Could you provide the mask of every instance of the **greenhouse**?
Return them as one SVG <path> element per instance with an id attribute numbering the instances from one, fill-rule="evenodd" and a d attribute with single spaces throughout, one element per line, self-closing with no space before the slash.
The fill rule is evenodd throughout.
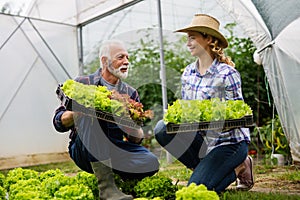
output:
<path id="1" fill-rule="evenodd" d="M 160 106 L 162 114 L 169 103 L 167 99 L 167 91 L 166 82 L 174 77 L 166 69 L 164 55 L 164 41 L 177 42 L 182 35 L 173 31 L 190 23 L 191 17 L 197 13 L 205 13 L 220 19 L 220 31 L 229 37 L 232 33 L 224 26 L 235 23 L 233 31 L 237 37 L 250 38 L 256 48 L 253 58 L 257 65 L 263 68 L 272 101 L 267 102 L 274 112 L 268 114 L 271 119 L 275 119 L 275 109 L 281 123 L 283 132 L 290 150 L 292 163 L 300 163 L 300 95 L 298 87 L 300 83 L 300 41 L 298 37 L 300 30 L 300 4 L 295 0 L 286 1 L 232 0 L 189 0 L 185 1 L 167 0 L 63 0 L 9 0 L 0 2 L 0 58 L 2 62 L 0 66 L 3 75 L 0 92 L 2 98 L 0 106 L 0 169 L 6 169 L 66 161 L 70 159 L 67 148 L 69 140 L 68 134 L 61 134 L 55 131 L 52 122 L 54 111 L 61 104 L 56 94 L 57 86 L 65 81 L 86 73 L 87 67 L 98 58 L 99 48 L 103 41 L 110 39 L 121 39 L 133 50 L 137 49 L 136 45 L 143 39 L 148 38 L 159 46 L 160 63 L 156 66 L 161 83 L 154 82 L 160 85 L 162 98 Z M 138 85 L 134 85 L 137 89 L 147 83 L 153 83 L 151 78 Z"/>

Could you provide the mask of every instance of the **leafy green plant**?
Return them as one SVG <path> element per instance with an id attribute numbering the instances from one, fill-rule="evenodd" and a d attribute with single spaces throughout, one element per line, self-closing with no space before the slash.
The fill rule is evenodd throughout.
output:
<path id="1" fill-rule="evenodd" d="M 172 184 L 172 180 L 170 178 L 162 176 L 155 175 L 153 176 L 144 178 L 139 182 L 137 184 L 134 188 L 137 197 L 143 197 L 150 198 L 159 197 L 163 199 L 168 200 L 175 199 L 175 193 L 177 190 L 177 186 Z"/>
<path id="2" fill-rule="evenodd" d="M 23 190 L 25 191 L 21 191 L 14 196 L 13 198 L 8 198 L 11 200 L 52 200 L 52 197 L 51 197 L 47 194 L 40 191 L 39 191 Z"/>
<path id="3" fill-rule="evenodd" d="M 9 197 L 10 200 L 25 198 L 23 199 L 30 199 L 34 194 L 35 196 L 35 198 L 44 199 L 51 199 L 51 196 L 45 192 L 41 189 L 41 182 L 36 178 L 33 178 L 25 180 L 20 180 L 14 184 L 10 186 Z M 26 195 L 27 191 L 29 193 L 28 196 Z"/>
<path id="4" fill-rule="evenodd" d="M 265 154 L 269 155 L 272 153 L 277 153 L 282 154 L 286 156 L 290 155 L 290 150 L 288 142 L 286 137 L 283 131 L 279 117 L 276 114 L 275 118 L 267 122 L 265 126 L 259 127 L 255 127 L 253 134 L 255 136 L 259 137 L 260 140 L 263 144 L 263 150 Z"/>
<path id="5" fill-rule="evenodd" d="M 89 187 L 82 184 L 76 184 L 72 185 L 66 185 L 62 187 L 58 188 L 60 189 L 54 193 L 54 200 L 67 200 L 65 199 L 72 200 L 94 200 L 93 192 L 92 191 Z"/>
<path id="6" fill-rule="evenodd" d="M 134 188 L 137 184 L 139 181 L 139 179 L 133 179 L 125 180 L 121 179 L 121 177 L 117 174 L 114 175 L 115 178 L 115 182 L 118 187 L 123 193 L 133 195 L 131 196 L 136 196 L 136 194 L 134 190 Z"/>
<path id="7" fill-rule="evenodd" d="M 0 187 L 0 200 L 6 200 L 6 189 L 1 186 Z"/>
<path id="8" fill-rule="evenodd" d="M 9 193 L 10 187 L 10 186 L 16 183 L 20 180 L 37 179 L 38 177 L 38 172 L 35 171 L 35 170 L 19 168 L 15 168 L 15 169 L 10 170 L 7 174 L 5 181 L 4 186 Z"/>
<path id="9" fill-rule="evenodd" d="M 54 196 L 54 193 L 59 190 L 59 188 L 64 186 L 67 185 L 71 185 L 75 183 L 75 179 L 73 177 L 69 177 L 64 175 L 56 175 L 58 176 L 51 177 L 47 179 L 44 180 L 41 185 L 46 192 L 52 196 Z"/>
<path id="10" fill-rule="evenodd" d="M 196 185 L 195 183 L 191 183 L 189 186 L 181 188 L 181 189 L 176 192 L 176 200 L 183 200 L 192 199 L 211 200 L 219 200 L 219 198 L 218 194 L 214 191 L 207 190 L 207 188 L 206 186 L 202 184 L 200 185 Z"/>
<path id="11" fill-rule="evenodd" d="M 63 84 L 61 88 L 66 96 L 74 100 L 85 107 L 94 109 L 108 112 L 118 116 L 124 116 L 129 117 L 133 120 L 138 123 L 143 122 L 153 117 L 153 115 L 151 110 L 144 111 L 142 103 L 136 101 L 130 98 L 129 94 L 121 94 L 115 90 L 109 91 L 106 86 L 102 86 L 90 85 L 84 84 L 71 79 L 67 79 Z"/>
<path id="12" fill-rule="evenodd" d="M 53 177 L 58 176 L 56 175 L 62 176 L 64 175 L 62 171 L 58 169 L 51 169 L 44 172 L 41 172 L 39 175 L 39 180 L 42 182 L 47 179 L 51 177 Z"/>
<path id="13" fill-rule="evenodd" d="M 177 124 L 184 123 L 190 123 L 204 121 L 213 121 L 233 119 L 239 119 L 243 117 L 248 115 L 252 115 L 252 111 L 249 105 L 247 105 L 244 101 L 240 100 L 234 100 L 222 101 L 216 97 L 212 99 L 200 100 L 176 100 L 173 104 L 169 106 L 164 116 L 164 121 L 167 123 L 173 123 Z"/>
<path id="14" fill-rule="evenodd" d="M 4 187 L 5 180 L 6 178 L 4 174 L 0 173 L 0 187 Z"/>
<path id="15" fill-rule="evenodd" d="M 95 175 L 93 174 L 88 173 L 84 171 L 80 171 L 82 172 L 78 172 L 75 177 L 75 180 L 77 184 L 81 184 L 87 186 L 92 192 L 95 198 L 98 198 L 99 196 L 98 181 Z"/>

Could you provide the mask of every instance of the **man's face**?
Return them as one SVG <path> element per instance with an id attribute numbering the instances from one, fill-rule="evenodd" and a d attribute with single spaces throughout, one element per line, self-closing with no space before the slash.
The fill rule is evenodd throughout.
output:
<path id="1" fill-rule="evenodd" d="M 108 60 L 108 71 L 115 76 L 121 79 L 123 79 L 127 78 L 128 74 L 129 62 L 129 58 L 128 53 L 124 47 L 115 45 L 116 46 L 111 47 L 111 59 Z"/>

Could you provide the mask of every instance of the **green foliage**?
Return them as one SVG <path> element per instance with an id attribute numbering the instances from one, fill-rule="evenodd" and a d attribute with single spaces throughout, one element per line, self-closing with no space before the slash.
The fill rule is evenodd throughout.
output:
<path id="1" fill-rule="evenodd" d="M 172 184 L 172 180 L 170 178 L 162 176 L 155 175 L 153 176 L 144 178 L 139 182 L 137 184 L 134 188 L 137 197 L 143 197 L 150 198 L 159 197 L 163 199 L 168 200 L 175 199 L 175 193 L 177 189 L 177 187 L 176 186 Z"/>
<path id="2" fill-rule="evenodd" d="M 227 191 L 219 195 L 221 200 L 240 200 L 249 199 L 272 200 L 298 200 L 300 197 L 299 195 L 286 193 L 282 194 L 273 192 L 272 193 L 260 192 L 250 191 L 252 192 L 247 192 L 231 190 L 227 190 Z M 298 184 L 300 180 L 300 176 L 299 169 L 295 168 L 295 166 L 290 166 L 284 167 L 288 170 L 284 173 L 274 173 L 276 167 L 272 166 L 260 165 L 256 165 L 255 170 L 256 174 L 267 174 L 272 175 L 272 178 L 278 180 L 283 180 L 292 182 L 294 184 Z M 168 177 L 174 179 L 182 179 L 179 181 L 187 181 L 192 171 L 187 169 L 184 165 L 177 161 L 176 161 L 162 168 L 164 168 L 157 173 L 162 175 L 159 176 Z M 47 200 L 54 199 L 54 196 L 51 196 L 44 191 L 40 184 L 39 191 L 31 190 L 27 191 L 25 184 L 26 180 L 20 181 L 20 187 L 19 192 L 14 196 L 14 199 L 10 198 L 8 199 L 13 200 Z M 49 174 L 49 178 L 57 172 L 58 177 L 60 173 L 58 170 L 51 170 L 50 172 L 46 172 L 51 168 L 59 167 L 63 171 L 70 171 L 74 167 L 72 162 L 67 162 L 65 163 L 61 163 L 42 165 L 30 167 L 32 169 L 38 169 L 40 172 L 40 177 L 43 173 L 44 178 Z M 163 198 L 159 197 L 138 197 L 134 200 L 163 200 Z M 38 177 L 38 179 L 34 181 L 29 179 L 27 183 L 28 184 L 32 183 L 34 185 L 30 187 L 33 188 L 36 182 L 41 180 L 46 181 L 47 179 Z M 4 187 L 2 190 L 0 186 L 0 200 L 6 200 L 5 197 L 1 199 L 6 192 Z M 175 187 L 181 189 L 187 186 L 177 185 Z M 77 180 L 73 183 L 69 183 L 72 185 L 78 185 Z M 73 199 L 77 196 L 75 191 Z M 72 173 L 76 173 L 78 171 L 72 171 Z M 277 190 L 275 186 L 274 191 Z M 69 199 L 72 199 L 71 195 Z M 7 174 L 11 171 L 10 169 Z M 116 183 L 118 182 L 116 179 Z M 90 194 L 90 190 L 88 193 Z"/>
<path id="3" fill-rule="evenodd" d="M 76 173 L 75 179 L 76 183 L 84 185 L 89 187 L 89 188 L 92 192 L 95 198 L 99 196 L 98 181 L 95 175 L 93 174 L 88 173 L 84 171 L 83 171 Z"/>
<path id="4" fill-rule="evenodd" d="M 153 111 L 149 110 L 144 111 L 143 104 L 132 99 L 130 97 L 128 94 L 121 94 L 115 90 L 109 91 L 106 86 L 89 85 L 78 82 L 71 79 L 67 79 L 63 84 L 61 88 L 65 95 L 74 100 L 81 105 L 87 108 L 98 110 L 109 113 L 113 113 L 113 115 L 131 118 L 135 122 L 138 124 L 141 124 L 146 121 L 153 117 Z"/>
<path id="5" fill-rule="evenodd" d="M 190 199 L 205 200 L 219 200 L 219 197 L 217 193 L 213 191 L 207 190 L 207 188 L 206 186 L 202 184 L 197 186 L 195 183 L 191 183 L 189 186 L 181 188 L 181 189 L 176 192 L 176 200 L 186 200 Z"/>
<path id="6" fill-rule="evenodd" d="M 8 198 L 11 200 L 52 200 L 52 196 L 51 198 L 48 194 L 38 191 L 24 190 L 16 194 L 13 198 Z"/>
<path id="7" fill-rule="evenodd" d="M 240 100 L 234 100 L 222 101 L 216 97 L 212 99 L 198 100 L 177 100 L 170 106 L 168 108 L 164 116 L 164 121 L 167 123 L 173 123 L 177 124 L 184 123 L 193 123 L 203 121 L 213 121 L 233 119 L 239 119 L 247 115 L 252 115 L 252 110 L 244 101 Z"/>
<path id="8" fill-rule="evenodd" d="M 32 178 L 33 179 L 24 180 L 20 180 L 16 183 L 10 186 L 9 197 L 10 200 L 25 199 L 29 199 L 35 197 L 33 198 L 40 199 L 51 199 L 51 196 L 45 192 L 41 189 L 41 183 L 38 179 Z M 28 191 L 28 195 L 27 193 Z"/>
<path id="9" fill-rule="evenodd" d="M 0 187 L 4 187 L 5 182 L 5 178 L 6 178 L 4 174 L 0 173 Z"/>
<path id="10" fill-rule="evenodd" d="M 89 187 L 82 184 L 76 184 L 74 185 L 67 185 L 59 188 L 59 190 L 55 192 L 54 196 L 54 200 L 67 200 L 65 199 L 72 200 L 94 200 L 94 197 L 92 191 Z"/>
<path id="11" fill-rule="evenodd" d="M 123 193 L 133 195 L 131 196 L 136 196 L 136 194 L 134 190 L 134 188 L 139 181 L 138 179 L 122 180 L 120 176 L 117 174 L 115 174 L 115 182 L 118 187 Z"/>
<path id="12" fill-rule="evenodd" d="M 229 45 L 225 52 L 232 59 L 235 64 L 236 69 L 240 72 L 242 80 L 242 89 L 245 102 L 247 102 L 254 111 L 256 111 L 254 114 L 254 119 L 257 123 L 258 126 L 260 126 L 266 122 L 270 117 L 270 113 L 272 113 L 272 108 L 270 104 L 272 100 L 271 98 L 270 89 L 267 82 L 263 66 L 260 66 L 255 63 L 253 59 L 253 54 L 256 49 L 253 43 L 250 38 L 241 38 L 234 36 L 232 31 L 236 24 L 232 23 L 231 24 L 227 24 L 225 28 L 229 31 L 230 35 L 227 38 Z"/>
<path id="13" fill-rule="evenodd" d="M 6 189 L 4 187 L 0 186 L 0 200 L 6 200 Z"/>
<path id="14" fill-rule="evenodd" d="M 61 170 L 57 169 L 53 170 L 49 170 L 39 173 L 35 170 L 16 168 L 8 171 L 6 181 L 5 179 L 5 184 L 9 190 L 9 200 L 47 200 L 54 199 L 58 200 L 73 199 L 78 199 L 91 200 L 98 199 L 99 195 L 98 185 L 97 178 L 92 174 L 87 173 L 82 171 L 77 173 L 75 177 L 66 176 Z M 2 195 L 2 190 L 0 185 L 0 195 Z M 7 192 L 4 190 L 5 194 Z"/>
<path id="15" fill-rule="evenodd" d="M 5 187 L 7 191 L 10 191 L 10 186 L 16 183 L 20 180 L 37 179 L 38 177 L 38 172 L 35 171 L 30 169 L 16 168 L 14 169 L 9 171 L 7 174 L 5 181 L 4 187 Z"/>
<path id="16" fill-rule="evenodd" d="M 41 185 L 46 192 L 52 196 L 54 196 L 55 192 L 59 190 L 62 187 L 67 185 L 71 185 L 76 183 L 74 178 L 73 177 L 69 177 L 64 175 L 57 175 L 53 177 L 51 177 L 49 178 L 44 180 Z"/>
<path id="17" fill-rule="evenodd" d="M 274 119 L 267 121 L 266 125 L 265 125 L 261 127 L 255 127 L 253 134 L 254 136 L 259 137 L 260 140 L 263 144 L 264 145 L 262 150 L 267 154 L 270 155 L 272 152 L 282 154 L 286 156 L 290 155 L 290 150 L 288 142 L 286 137 L 283 131 L 279 117 L 276 115 Z"/>
<path id="18" fill-rule="evenodd" d="M 51 169 L 44 172 L 41 172 L 39 175 L 39 180 L 42 182 L 47 179 L 53 177 L 58 176 L 62 176 L 64 175 L 62 171 L 58 169 Z"/>
<path id="19" fill-rule="evenodd" d="M 93 108 L 104 111 L 108 112 L 112 112 L 113 109 L 116 110 L 120 108 L 122 109 L 123 107 L 121 103 L 116 101 L 112 101 L 109 97 L 112 93 L 104 86 L 88 85 L 77 82 L 71 79 L 67 79 L 63 84 L 62 88 L 61 88 L 65 94 L 66 95 L 70 98 L 71 98 L 75 100 L 80 104 L 88 108 Z M 124 108 L 123 111 L 125 112 Z"/>

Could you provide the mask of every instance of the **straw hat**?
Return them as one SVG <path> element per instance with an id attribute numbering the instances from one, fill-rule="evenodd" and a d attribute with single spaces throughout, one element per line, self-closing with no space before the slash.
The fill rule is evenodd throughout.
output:
<path id="1" fill-rule="evenodd" d="M 211 16 L 204 14 L 196 14 L 193 19 L 191 23 L 188 27 L 174 31 L 177 32 L 183 32 L 194 31 L 206 33 L 218 39 L 221 47 L 226 48 L 228 45 L 228 43 L 224 36 L 219 32 L 219 26 L 220 24 L 218 20 Z"/>

